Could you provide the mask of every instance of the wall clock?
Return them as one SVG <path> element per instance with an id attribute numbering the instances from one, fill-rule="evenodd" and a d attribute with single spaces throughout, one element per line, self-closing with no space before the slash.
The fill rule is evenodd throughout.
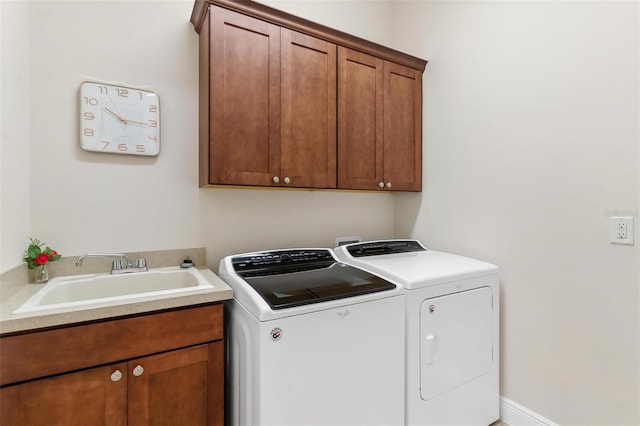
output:
<path id="1" fill-rule="evenodd" d="M 82 82 L 80 90 L 80 129 L 81 145 L 84 150 L 90 151 L 132 155 L 157 156 L 160 150 L 160 107 L 158 95 L 150 91 L 95 82 Z"/>

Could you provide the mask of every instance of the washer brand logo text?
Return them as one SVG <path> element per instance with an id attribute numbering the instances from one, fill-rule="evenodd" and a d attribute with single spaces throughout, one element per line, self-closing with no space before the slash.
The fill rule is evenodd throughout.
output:
<path id="1" fill-rule="evenodd" d="M 277 341 L 281 338 L 282 334 L 282 330 L 279 328 L 275 328 L 271 330 L 270 335 L 272 339 L 272 340 Z"/>
<path id="2" fill-rule="evenodd" d="M 342 312 L 339 312 L 338 311 L 337 316 L 341 318 L 345 318 L 347 316 L 351 315 L 351 313 L 348 309 Z"/>

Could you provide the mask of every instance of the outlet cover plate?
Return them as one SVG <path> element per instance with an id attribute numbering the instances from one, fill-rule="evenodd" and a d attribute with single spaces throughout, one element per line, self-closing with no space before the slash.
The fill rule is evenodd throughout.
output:
<path id="1" fill-rule="evenodd" d="M 627 217 L 615 216 L 609 218 L 610 222 L 610 242 L 613 244 L 634 245 L 634 217 Z"/>

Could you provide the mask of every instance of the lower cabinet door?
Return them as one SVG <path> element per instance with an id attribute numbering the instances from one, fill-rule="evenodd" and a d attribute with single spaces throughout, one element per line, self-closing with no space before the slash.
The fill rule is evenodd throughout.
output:
<path id="1" fill-rule="evenodd" d="M 129 386 L 129 426 L 156 425 L 222 426 L 224 405 L 223 392 L 223 342 L 215 342 L 137 359 L 128 363 Z"/>
<path id="2" fill-rule="evenodd" d="M 0 418 L 3 425 L 55 426 L 84 425 L 125 426 L 127 422 L 127 389 L 126 362 L 112 365 L 30 382 L 0 389 Z"/>

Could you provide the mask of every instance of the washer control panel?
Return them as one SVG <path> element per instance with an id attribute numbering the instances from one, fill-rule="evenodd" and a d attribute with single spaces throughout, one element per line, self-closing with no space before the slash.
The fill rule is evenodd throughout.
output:
<path id="1" fill-rule="evenodd" d="M 337 261 L 328 249 L 302 249 L 300 250 L 283 250 L 260 252 L 234 257 L 232 260 L 234 270 L 239 273 L 261 270 L 270 269 L 272 273 L 276 273 L 283 268 L 288 270 L 290 266 L 314 265 L 323 264 L 331 265 Z"/>

